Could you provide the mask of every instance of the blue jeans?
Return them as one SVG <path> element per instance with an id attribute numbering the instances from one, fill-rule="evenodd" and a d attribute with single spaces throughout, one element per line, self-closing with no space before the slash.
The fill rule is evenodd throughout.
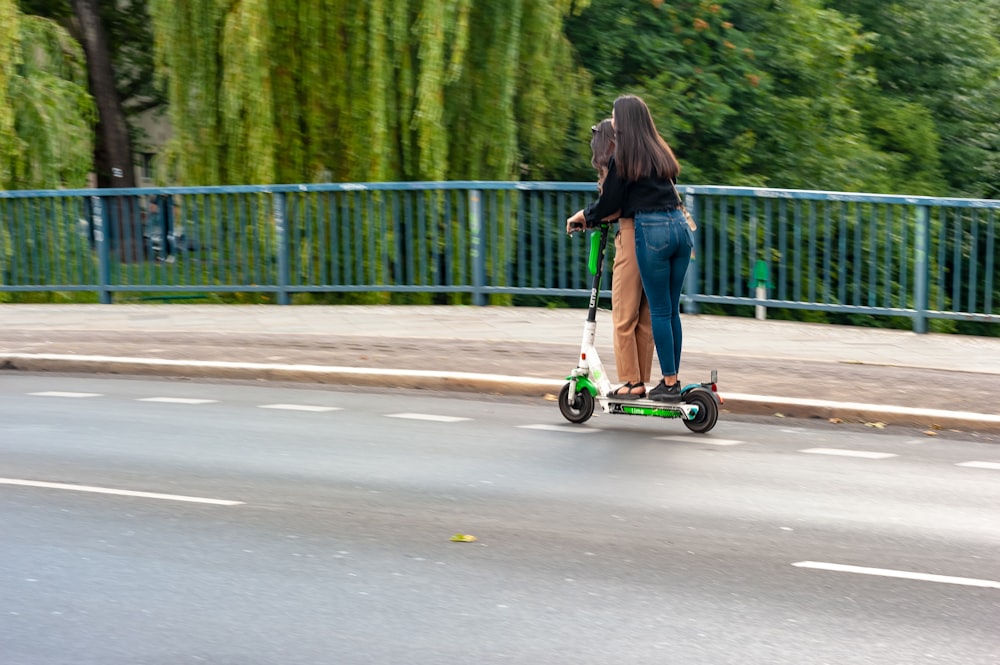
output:
<path id="1" fill-rule="evenodd" d="M 637 263 L 650 310 L 654 342 L 662 374 L 667 377 L 678 373 L 682 346 L 682 330 L 680 316 L 680 297 L 693 247 L 693 236 L 680 209 L 667 212 L 641 213 L 635 214 L 635 234 Z"/>

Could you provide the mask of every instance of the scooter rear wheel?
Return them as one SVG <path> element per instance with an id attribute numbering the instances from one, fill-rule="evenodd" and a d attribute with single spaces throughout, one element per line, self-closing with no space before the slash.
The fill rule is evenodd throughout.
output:
<path id="1" fill-rule="evenodd" d="M 686 427 L 692 432 L 703 433 L 710 431 L 716 425 L 719 415 L 719 407 L 717 399 L 713 394 L 702 388 L 695 388 L 688 392 L 683 398 L 686 403 L 694 404 L 699 407 L 697 415 L 692 419 L 683 420 Z"/>
<path id="2" fill-rule="evenodd" d="M 572 404 L 569 399 L 569 390 L 570 386 L 567 382 L 562 388 L 559 395 L 558 400 L 559 407 L 562 414 L 569 422 L 576 423 L 582 423 L 588 420 L 594 412 L 595 402 L 593 395 L 586 389 L 577 390 Z"/>

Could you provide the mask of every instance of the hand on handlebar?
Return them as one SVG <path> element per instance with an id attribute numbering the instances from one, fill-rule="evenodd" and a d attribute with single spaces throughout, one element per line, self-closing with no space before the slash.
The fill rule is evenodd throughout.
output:
<path id="1" fill-rule="evenodd" d="M 571 235 L 576 232 L 582 232 L 586 227 L 586 221 L 582 211 L 581 210 L 566 220 L 566 233 Z"/>

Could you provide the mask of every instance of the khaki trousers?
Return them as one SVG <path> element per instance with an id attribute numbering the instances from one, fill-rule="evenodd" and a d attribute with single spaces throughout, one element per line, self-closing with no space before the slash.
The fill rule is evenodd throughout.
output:
<path id="1" fill-rule="evenodd" d="M 618 380 L 623 383 L 649 383 L 654 347 L 649 305 L 644 292 L 636 258 L 635 231 L 633 219 L 621 219 L 615 239 L 616 252 L 613 265 L 612 290 L 612 317 L 614 332 L 613 338 Z"/>

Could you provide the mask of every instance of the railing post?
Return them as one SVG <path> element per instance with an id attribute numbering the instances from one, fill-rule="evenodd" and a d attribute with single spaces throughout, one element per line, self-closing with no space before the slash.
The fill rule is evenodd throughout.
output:
<path id="1" fill-rule="evenodd" d="M 761 259 L 756 262 L 753 271 L 753 275 L 750 281 L 750 286 L 755 289 L 755 298 L 758 300 L 767 300 L 767 290 L 771 285 L 769 279 L 769 269 L 766 261 Z M 759 304 L 755 308 L 755 318 L 758 320 L 766 320 L 767 316 L 767 309 L 765 305 Z"/>
<path id="2" fill-rule="evenodd" d="M 109 245 L 105 231 L 107 227 L 102 196 L 93 195 L 91 199 L 91 223 L 94 233 L 95 248 L 98 258 L 98 273 L 99 299 L 102 304 L 112 304 L 112 292 L 110 282 L 110 268 Z"/>
<path id="3" fill-rule="evenodd" d="M 917 224 L 914 253 L 914 301 L 913 306 L 915 311 L 914 318 L 914 331 L 920 334 L 926 333 L 928 328 L 928 318 L 927 314 L 929 298 L 928 291 L 929 260 L 928 253 L 930 230 L 930 222 L 929 205 L 919 205 L 917 211 Z"/>
<path id="4" fill-rule="evenodd" d="M 485 252 L 482 246 L 482 190 L 469 190 L 469 220 L 470 242 L 470 254 L 472 261 L 472 299 L 473 305 L 482 306 L 488 304 L 483 289 L 485 282 L 485 267 L 484 260 Z"/>
<path id="5" fill-rule="evenodd" d="M 697 314 L 699 309 L 698 304 L 693 295 L 697 289 L 698 279 L 698 254 L 697 250 L 698 240 L 698 231 L 702 228 L 699 221 L 697 199 L 694 195 L 686 194 L 684 198 L 684 204 L 698 224 L 699 229 L 691 233 L 693 243 L 690 263 L 686 273 L 682 298 L 683 311 L 687 314 Z"/>
<path id="6" fill-rule="evenodd" d="M 277 284 L 278 288 L 277 301 L 279 305 L 290 305 L 290 297 L 288 289 L 290 281 L 289 259 L 290 245 L 286 225 L 285 195 L 281 192 L 273 193 L 273 200 L 274 220 L 277 244 L 277 261 L 278 265 Z"/>

